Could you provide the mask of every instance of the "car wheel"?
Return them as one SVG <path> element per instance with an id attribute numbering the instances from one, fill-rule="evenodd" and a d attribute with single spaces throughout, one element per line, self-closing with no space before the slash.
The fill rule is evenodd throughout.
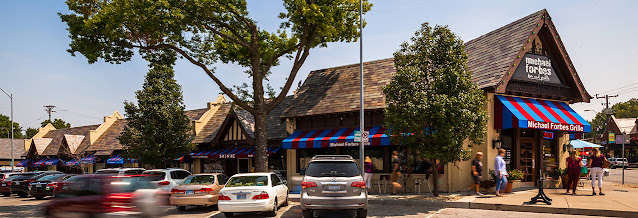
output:
<path id="1" fill-rule="evenodd" d="M 24 198 L 28 196 L 28 194 L 23 192 L 22 192 L 18 194 L 20 196 L 18 197 Z"/>
<path id="2" fill-rule="evenodd" d="M 286 197 L 285 201 L 282 205 L 282 207 L 287 207 L 289 204 L 289 199 L 287 194 Z"/>
<path id="3" fill-rule="evenodd" d="M 10 193 L 3 193 L 1 194 L 5 197 L 8 197 L 12 194 Z"/>
<path id="4" fill-rule="evenodd" d="M 308 209 L 307 210 L 303 210 L 302 213 L 302 217 L 305 218 L 312 218 L 313 216 L 313 211 Z"/>
<path id="5" fill-rule="evenodd" d="M 367 210 L 363 209 L 359 209 L 357 212 L 357 218 L 363 218 L 367 217 Z"/>
<path id="6" fill-rule="evenodd" d="M 39 200 L 43 200 L 44 198 L 44 196 L 35 196 L 34 195 L 35 199 Z"/>
<path id="7" fill-rule="evenodd" d="M 266 213 L 266 216 L 271 217 L 275 217 L 277 214 L 278 208 L 278 204 L 276 198 L 274 201 L 273 210 Z"/>
<path id="8" fill-rule="evenodd" d="M 233 212 L 224 212 L 224 214 L 223 212 L 224 216 L 229 217 L 233 217 L 234 213 L 233 215 Z"/>
<path id="9" fill-rule="evenodd" d="M 186 210 L 186 206 L 176 206 L 177 210 L 180 211 L 185 211 Z"/>

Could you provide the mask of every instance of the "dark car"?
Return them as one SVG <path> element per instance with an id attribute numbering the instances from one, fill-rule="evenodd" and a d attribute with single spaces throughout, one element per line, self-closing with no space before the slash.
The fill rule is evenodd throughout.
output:
<path id="1" fill-rule="evenodd" d="M 7 197 L 11 195 L 11 186 L 13 182 L 12 180 L 18 177 L 20 175 L 16 175 L 12 176 L 3 180 L 4 181 L 0 181 L 0 193 L 5 197 Z"/>
<path id="2" fill-rule="evenodd" d="M 46 196 L 53 196 L 55 188 L 57 187 L 59 183 L 65 180 L 74 176 L 76 176 L 72 174 L 55 174 L 51 175 L 47 175 L 40 178 L 36 180 L 28 185 L 28 193 L 32 196 L 39 200 L 43 199 Z"/>
<path id="3" fill-rule="evenodd" d="M 60 182 L 55 190 L 55 198 L 45 204 L 44 208 L 44 212 L 47 217 L 63 217 L 67 214 L 71 213 L 76 214 L 84 214 L 88 217 L 113 214 L 124 215 L 144 215 L 143 211 L 161 211 L 156 203 L 152 202 L 158 200 L 160 196 L 154 195 L 156 191 L 148 176 L 140 175 L 124 175 L 124 176 L 104 174 L 87 174 L 72 177 L 62 182 Z M 145 192 L 147 190 L 153 192 Z"/>
<path id="4" fill-rule="evenodd" d="M 0 175 L 0 181 L 8 178 L 12 176 L 16 176 L 22 173 L 16 173 L 6 172 L 1 174 Z"/>
<path id="5" fill-rule="evenodd" d="M 11 189 L 11 193 L 17 194 L 21 197 L 27 197 L 28 195 L 28 185 L 32 182 L 47 175 L 58 174 L 62 174 L 61 172 L 57 171 L 39 171 L 41 172 L 36 172 L 24 173 L 12 180 Z"/>

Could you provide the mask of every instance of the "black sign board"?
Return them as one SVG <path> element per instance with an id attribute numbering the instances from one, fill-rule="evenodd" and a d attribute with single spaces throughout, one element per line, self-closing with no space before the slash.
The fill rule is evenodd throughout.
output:
<path id="1" fill-rule="evenodd" d="M 527 53 L 524 57 L 519 64 L 512 78 L 516 80 L 523 81 L 540 83 L 553 84 L 562 84 L 558 76 L 558 72 L 554 64 L 555 64 L 549 57 L 541 55 Z"/>

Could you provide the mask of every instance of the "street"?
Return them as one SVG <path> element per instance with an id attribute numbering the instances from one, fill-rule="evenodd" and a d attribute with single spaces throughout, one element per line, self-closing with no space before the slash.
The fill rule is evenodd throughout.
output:
<path id="1" fill-rule="evenodd" d="M 629 168 L 625 169 L 625 184 L 629 184 L 638 185 L 638 168 Z M 610 174 L 609 176 L 604 178 L 604 181 L 619 184 L 621 184 L 622 178 L 622 170 L 621 168 L 617 168 L 615 169 L 610 169 Z"/>

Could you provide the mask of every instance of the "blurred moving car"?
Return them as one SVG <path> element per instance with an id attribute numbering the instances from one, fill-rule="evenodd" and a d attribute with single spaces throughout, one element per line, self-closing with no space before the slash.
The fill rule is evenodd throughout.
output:
<path id="1" fill-rule="evenodd" d="M 56 171 L 40 171 L 38 172 L 34 172 L 24 173 L 18 176 L 14 179 L 12 180 L 11 189 L 11 193 L 17 194 L 21 197 L 23 197 L 23 198 L 28 196 L 28 185 L 32 182 L 38 179 L 47 175 L 58 174 L 62 174 L 62 172 Z"/>
<path id="2" fill-rule="evenodd" d="M 174 168 L 169 168 L 167 169 L 159 169 L 147 170 L 143 172 L 143 175 L 150 175 L 153 182 L 152 183 L 156 185 L 158 189 L 163 190 L 169 192 L 174 187 L 180 184 L 182 180 L 192 174 L 184 169 Z"/>
<path id="3" fill-rule="evenodd" d="M 187 177 L 178 185 L 171 189 L 170 205 L 176 206 L 177 210 L 184 211 L 187 206 L 197 205 L 200 206 L 206 206 L 217 205 L 219 192 L 224 186 L 228 179 L 226 175 L 216 173 L 212 174 L 195 174 Z"/>
<path id="4" fill-rule="evenodd" d="M 142 173 L 147 170 L 143 168 L 109 168 L 105 169 L 101 169 L 96 171 L 95 174 L 110 174 L 127 175 L 131 175 L 142 174 Z"/>
<path id="5" fill-rule="evenodd" d="M 59 183 L 76 175 L 73 174 L 53 174 L 51 175 L 47 175 L 40 178 L 32 182 L 28 186 L 28 193 L 32 196 L 41 201 L 45 196 L 53 196 L 55 188 L 57 187 Z"/>
<path id="6" fill-rule="evenodd" d="M 218 208 L 220 212 L 223 212 L 226 217 L 230 217 L 239 212 L 266 212 L 266 216 L 276 216 L 279 206 L 288 206 L 288 188 L 285 182 L 280 179 L 276 174 L 272 173 L 255 173 L 237 174 L 231 177 L 219 194 Z"/>
<path id="7" fill-rule="evenodd" d="M 614 169 L 618 167 L 627 168 L 628 166 L 628 162 L 626 158 L 609 158 L 608 161 L 612 163 L 611 164 L 610 168 Z"/>
<path id="8" fill-rule="evenodd" d="M 19 175 L 15 175 L 1 181 L 0 182 L 0 193 L 5 197 L 7 197 L 11 195 L 11 186 L 13 182 L 12 180 L 16 178 L 20 175 L 18 174 Z"/>
<path id="9" fill-rule="evenodd" d="M 1 181 L 8 178 L 12 176 L 16 176 L 22 173 L 15 173 L 8 172 L 0 174 L 0 181 Z"/>
<path id="10" fill-rule="evenodd" d="M 363 178 L 355 161 L 350 155 L 316 155 L 309 163 L 309 164 L 302 182 L 302 190 L 300 198 L 300 203 L 303 211 L 302 214 L 304 218 L 313 217 L 313 211 L 318 210 L 356 210 L 359 218 L 367 216 L 368 203 L 367 198 L 367 192 Z"/>
<path id="11" fill-rule="evenodd" d="M 163 211 L 158 209 L 159 203 L 152 203 L 161 201 L 161 196 L 148 195 L 138 191 L 150 190 L 154 187 L 149 176 L 139 175 L 129 175 L 123 176 L 108 174 L 87 174 L 72 177 L 58 184 L 58 186 L 55 190 L 55 198 L 48 202 L 44 206 L 44 212 L 47 217 L 69 217 L 75 215 L 90 217 L 101 216 L 113 216 L 117 215 L 126 216 L 156 216 Z"/>

